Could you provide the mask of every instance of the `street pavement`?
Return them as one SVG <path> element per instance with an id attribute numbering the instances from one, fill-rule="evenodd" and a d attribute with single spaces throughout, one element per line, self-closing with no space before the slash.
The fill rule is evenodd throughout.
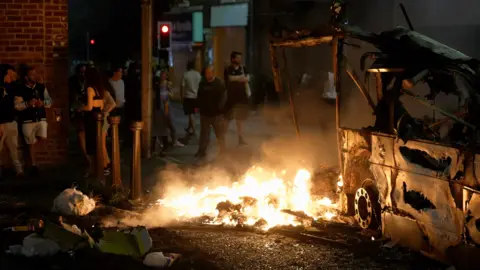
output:
<path id="1" fill-rule="evenodd" d="M 172 228 L 167 230 L 160 228 L 150 230 L 155 251 L 180 253 L 183 257 L 171 269 L 445 269 L 440 265 L 403 249 L 390 249 L 380 248 L 378 242 L 359 242 L 341 247 L 329 244 L 312 237 L 297 238 L 301 234 L 295 233 L 291 236 L 280 233 L 260 233 L 224 230 L 220 229 Z M 335 163 L 336 155 L 335 136 L 330 132 L 313 127 L 302 127 L 300 141 L 296 136 L 296 132 L 287 112 L 273 113 L 266 110 L 252 115 L 245 124 L 245 136 L 248 146 L 239 146 L 234 123 L 229 127 L 226 138 L 228 152 L 224 155 L 217 157 L 214 137 L 212 132 L 212 144 L 206 161 L 197 160 L 194 156 L 198 146 L 198 138 L 181 139 L 187 145 L 169 151 L 166 157 L 142 160 L 142 176 L 144 190 L 161 190 L 165 180 L 162 173 L 171 170 L 200 170 L 204 168 L 233 168 L 240 174 L 251 165 L 267 161 L 278 166 L 288 166 L 293 163 L 310 164 Z M 54 198 L 59 192 L 73 183 L 83 181 L 82 175 L 84 168 L 79 164 L 77 155 L 69 165 L 44 173 L 42 178 L 21 182 L 11 181 L 0 184 L 0 226 L 15 223 L 21 223 L 30 218 L 48 213 Z M 0 269 L 38 269 L 35 265 L 42 265 L 41 269 L 145 269 L 139 261 L 121 257 L 109 257 L 103 254 L 83 254 L 79 253 L 75 256 L 65 256 L 60 260 L 55 259 L 39 261 L 7 258 L 0 255 Z M 129 187 L 131 150 L 125 148 L 122 152 L 122 179 L 125 186 Z M 187 117 L 183 115 L 180 104 L 175 104 L 173 108 L 176 118 L 175 122 L 180 138 L 185 137 L 184 129 L 187 125 Z M 347 236 L 346 232 L 339 232 L 338 237 L 343 240 Z M 0 241 L 1 245 L 4 249 L 9 242 Z M 197 117 L 197 130 L 199 130 L 199 121 Z"/>

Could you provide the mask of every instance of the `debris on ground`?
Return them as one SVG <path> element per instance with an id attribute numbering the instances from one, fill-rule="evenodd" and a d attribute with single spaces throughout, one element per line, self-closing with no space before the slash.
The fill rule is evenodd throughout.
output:
<path id="1" fill-rule="evenodd" d="M 92 212 L 95 208 L 96 204 L 95 200 L 91 198 L 79 191 L 74 188 L 66 189 L 55 198 L 54 203 L 52 210 L 54 212 L 58 212 L 64 215 L 75 216 L 85 216 Z"/>
<path id="2" fill-rule="evenodd" d="M 178 254 L 165 254 L 161 252 L 154 252 L 147 254 L 143 262 L 145 266 L 161 268 L 170 267 L 176 259 L 177 259 L 181 256 Z"/>
<path id="3" fill-rule="evenodd" d="M 99 240 L 98 247 L 100 251 L 107 253 L 119 255 L 123 255 L 137 257 L 143 257 L 152 247 L 152 240 L 149 234 L 147 229 L 144 227 L 138 227 L 123 231 L 106 231 L 103 233 L 103 237 Z"/>
<path id="4" fill-rule="evenodd" d="M 18 245 L 10 246 L 7 252 L 14 255 L 22 255 L 26 257 L 41 257 L 52 256 L 58 253 L 61 249 L 59 245 L 54 241 L 50 239 L 42 237 L 36 233 L 33 233 L 24 238 L 22 245 Z"/>

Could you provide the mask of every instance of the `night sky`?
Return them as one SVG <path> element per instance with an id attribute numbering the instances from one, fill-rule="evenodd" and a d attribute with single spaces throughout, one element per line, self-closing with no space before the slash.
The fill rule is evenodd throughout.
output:
<path id="1" fill-rule="evenodd" d="M 113 64 L 122 63 L 128 58 L 139 58 L 141 39 L 141 18 L 140 14 L 141 6 L 140 1 L 130 0 L 69 0 L 69 28 L 70 56 L 72 60 L 81 60 L 86 58 L 86 33 L 90 32 L 91 38 L 95 40 L 95 44 L 91 48 L 91 59 L 100 64 L 108 62 L 112 62 Z"/>

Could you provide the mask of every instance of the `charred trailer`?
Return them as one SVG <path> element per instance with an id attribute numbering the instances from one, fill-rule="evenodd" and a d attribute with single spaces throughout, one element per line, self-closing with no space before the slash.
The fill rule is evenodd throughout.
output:
<path id="1" fill-rule="evenodd" d="M 336 121 L 337 126 L 339 166 L 343 182 L 340 201 L 345 215 L 354 216 L 359 226 L 365 229 L 381 230 L 383 235 L 398 244 L 412 249 L 434 259 L 459 265 L 480 256 L 480 168 L 477 131 L 480 124 L 477 116 L 479 108 L 479 93 L 478 61 L 412 30 L 401 27 L 377 34 L 365 32 L 355 27 L 344 24 L 324 28 L 320 31 L 296 31 L 272 38 L 270 44 L 272 68 L 277 91 L 290 91 L 288 83 L 282 84 L 282 76 L 288 76 L 288 69 L 280 67 L 277 57 L 283 55 L 284 48 L 296 48 L 308 46 L 333 45 L 333 67 L 337 97 L 336 104 L 337 108 Z M 354 82 L 376 116 L 376 120 L 373 126 L 357 130 L 340 126 L 341 71 L 342 67 Z M 369 90 L 349 65 L 343 53 L 345 39 L 368 42 L 376 47 L 378 51 L 366 54 L 360 60 L 362 69 L 366 75 L 375 77 L 376 101 L 369 94 Z M 461 109 L 454 114 L 435 106 L 415 93 L 413 85 L 426 83 L 432 91 L 428 97 L 432 98 L 440 92 L 457 93 L 461 102 Z M 415 118 L 407 111 L 400 100 L 400 96 L 407 96 L 421 105 L 427 106 L 446 118 L 433 122 Z M 455 125 L 446 137 L 440 137 L 437 128 L 443 121 L 453 121 Z M 291 103 L 292 113 L 295 120 L 295 105 Z M 295 121 L 298 136 L 301 132 Z"/>

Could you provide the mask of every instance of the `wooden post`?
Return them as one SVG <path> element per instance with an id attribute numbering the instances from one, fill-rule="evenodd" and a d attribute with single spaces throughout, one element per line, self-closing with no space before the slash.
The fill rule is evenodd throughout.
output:
<path id="1" fill-rule="evenodd" d="M 377 100 L 377 105 L 383 97 L 383 86 L 382 77 L 380 72 L 376 72 L 375 75 L 376 84 Z"/>
<path id="2" fill-rule="evenodd" d="M 142 32 L 141 44 L 142 48 L 141 53 L 141 65 L 142 109 L 142 120 L 145 125 L 143 128 L 143 152 L 146 158 L 151 158 L 151 135 L 152 101 L 152 78 L 153 74 L 152 65 L 152 29 L 153 25 L 152 14 L 152 0 L 142 0 L 141 4 Z"/>
<path id="3" fill-rule="evenodd" d="M 103 133 L 104 117 L 103 113 L 96 113 L 97 128 L 96 129 L 96 142 L 95 171 L 97 182 L 104 183 L 105 179 L 104 172 L 104 168 L 103 147 L 103 136 L 102 138 Z"/>
<path id="4" fill-rule="evenodd" d="M 340 130 L 340 125 L 341 93 L 341 65 L 343 61 L 343 38 L 335 37 L 333 41 L 333 46 L 332 51 L 334 80 L 335 84 L 336 96 L 336 124 L 337 142 L 337 146 L 339 163 L 340 171 L 344 170 L 343 169 L 343 165 L 341 137 Z"/>
<path id="5" fill-rule="evenodd" d="M 133 122 L 131 128 L 132 133 L 133 131 L 133 136 L 132 159 L 131 168 L 130 191 L 130 198 L 134 200 L 139 199 L 142 195 L 141 162 L 141 132 L 144 125 L 143 122 Z"/>
<path id="6" fill-rule="evenodd" d="M 276 49 L 271 43 L 270 46 L 270 56 L 272 68 L 273 78 L 274 83 L 276 92 L 278 93 L 282 92 L 282 86 L 281 82 L 280 77 L 279 67 L 276 55 Z"/>
<path id="7" fill-rule="evenodd" d="M 111 126 L 112 132 L 112 186 L 115 187 L 120 188 L 123 186 L 121 178 L 120 162 L 121 162 L 120 158 L 120 154 L 119 131 L 119 125 L 121 121 L 121 116 L 112 116 L 108 118 Z"/>
<path id="8" fill-rule="evenodd" d="M 292 116 L 296 131 L 297 138 L 299 138 L 300 134 L 297 116 L 296 113 L 295 104 L 294 106 L 293 92 L 291 88 L 290 81 L 290 74 L 289 74 L 287 58 L 285 49 L 282 49 L 283 58 L 284 62 L 284 66 L 286 81 L 286 86 L 289 96 L 289 100 Z"/>

